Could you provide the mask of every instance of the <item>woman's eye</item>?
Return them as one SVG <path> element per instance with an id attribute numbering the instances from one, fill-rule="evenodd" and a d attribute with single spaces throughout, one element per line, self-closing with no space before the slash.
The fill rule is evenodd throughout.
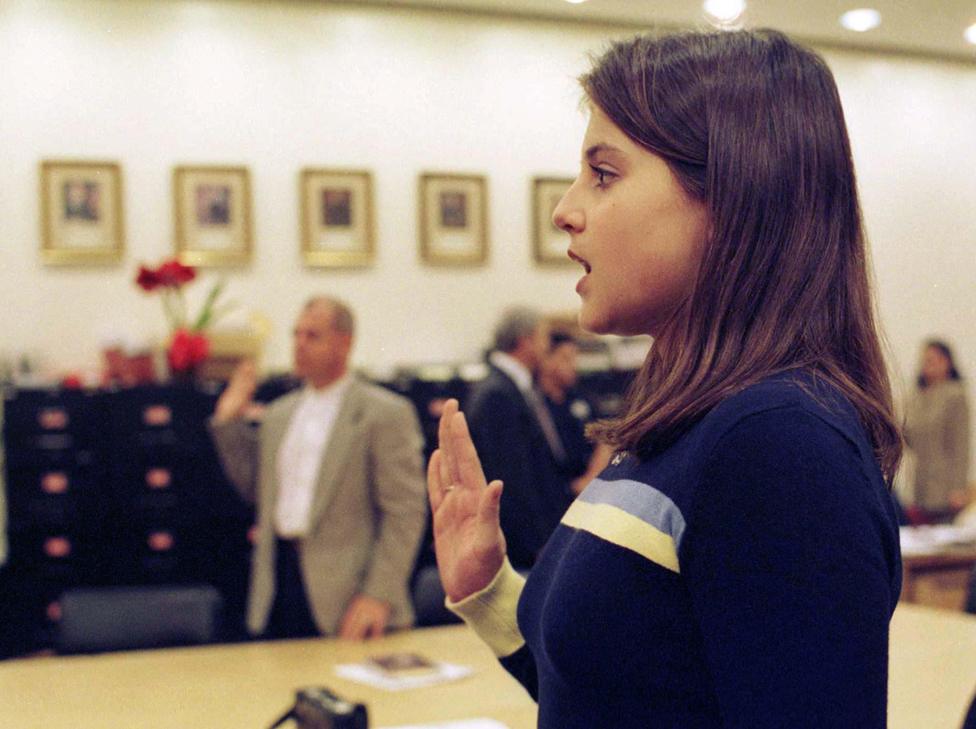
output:
<path id="1" fill-rule="evenodd" d="M 601 188 L 605 187 L 613 176 L 613 173 L 595 166 L 591 166 L 591 169 L 596 179 L 596 187 Z"/>

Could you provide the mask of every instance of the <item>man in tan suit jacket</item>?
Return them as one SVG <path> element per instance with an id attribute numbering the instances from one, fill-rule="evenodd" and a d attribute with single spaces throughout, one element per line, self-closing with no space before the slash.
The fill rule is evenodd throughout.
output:
<path id="1" fill-rule="evenodd" d="M 217 404 L 210 429 L 226 473 L 244 497 L 257 505 L 257 535 L 252 567 L 247 620 L 250 632 L 273 638 L 332 633 L 353 640 L 380 635 L 389 627 L 408 627 L 414 619 L 407 583 L 426 520 L 426 501 L 422 459 L 422 436 L 416 413 L 407 399 L 357 379 L 347 372 L 353 333 L 352 312 L 336 299 L 321 297 L 310 300 L 299 316 L 294 333 L 295 371 L 306 386 L 273 402 L 263 414 L 259 429 L 248 423 L 243 416 L 254 408 L 255 370 L 250 362 L 239 367 Z"/>

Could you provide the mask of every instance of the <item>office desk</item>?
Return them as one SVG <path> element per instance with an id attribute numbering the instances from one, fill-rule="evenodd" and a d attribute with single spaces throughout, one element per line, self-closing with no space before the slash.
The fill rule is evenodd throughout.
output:
<path id="1" fill-rule="evenodd" d="M 948 548 L 935 554 L 903 554 L 903 581 L 901 599 L 907 602 L 955 610 L 962 610 L 965 603 L 972 571 L 976 563 L 976 549 L 970 548 Z"/>
<path id="2" fill-rule="evenodd" d="M 398 633 L 370 643 L 352 643 L 324 639 L 251 643 L 81 656 L 31 658 L 0 663 L 0 726 L 77 729 L 137 728 L 142 729 L 265 729 L 292 704 L 296 687 L 326 685 L 345 698 L 368 703 L 371 727 L 480 716 L 494 718 L 515 729 L 529 729 L 535 726 L 535 705 L 521 687 L 497 663 L 489 650 L 463 625 Z M 403 692 L 388 692 L 339 679 L 332 670 L 334 664 L 360 661 L 372 654 L 411 650 L 432 658 L 474 667 L 475 675 L 453 683 Z"/>
<path id="3" fill-rule="evenodd" d="M 961 611 L 965 604 L 971 575 L 976 562 L 976 526 L 962 524 L 904 527 L 900 528 L 901 553 L 903 566 L 901 601 Z"/>
<path id="4" fill-rule="evenodd" d="M 976 617 L 964 613 L 902 603 L 896 608 L 891 627 L 889 682 L 889 729 L 959 729 L 976 687 Z"/>
<path id="5" fill-rule="evenodd" d="M 4 727 L 58 729 L 115 728 L 263 729 L 290 705 L 295 687 L 325 684 L 347 698 L 368 702 L 373 727 L 480 716 L 495 718 L 513 729 L 529 729 L 535 726 L 535 705 L 473 634 L 461 625 L 401 633 L 364 645 L 329 640 L 310 640 L 216 646 L 86 656 L 25 659 L 0 663 L 0 722 Z M 976 682 L 976 617 L 903 604 L 897 610 L 892 625 L 889 713 L 889 729 L 958 729 Z M 360 660 L 367 656 L 392 651 L 416 651 L 433 658 L 473 666 L 477 673 L 456 683 L 398 693 L 372 689 L 337 678 L 332 671 L 333 664 Z"/>

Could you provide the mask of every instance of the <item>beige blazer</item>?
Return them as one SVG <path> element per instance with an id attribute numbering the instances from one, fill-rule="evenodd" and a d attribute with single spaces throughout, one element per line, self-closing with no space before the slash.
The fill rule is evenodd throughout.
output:
<path id="1" fill-rule="evenodd" d="M 392 606 L 390 627 L 411 626 L 414 617 L 407 584 L 426 522 L 427 507 L 422 458 L 423 437 L 416 414 L 409 400 L 355 378 L 345 393 L 330 438 L 325 447 L 312 502 L 308 535 L 299 544 L 301 568 L 313 617 L 322 634 L 334 634 L 350 598 L 360 592 L 385 601 Z M 277 453 L 301 394 L 295 391 L 271 403 L 258 430 L 240 420 L 210 427 L 225 472 L 246 500 L 257 505 L 257 539 L 253 555 L 247 617 L 248 628 L 254 635 L 264 632 L 274 599 L 276 550 L 274 518 L 277 489 Z"/>
<path id="2" fill-rule="evenodd" d="M 969 408 L 964 384 L 960 381 L 946 381 L 917 391 L 908 403 L 904 431 L 906 442 L 915 454 L 914 503 L 933 511 L 943 511 L 949 508 L 949 493 L 953 490 L 965 490 L 968 486 L 970 435 Z"/>

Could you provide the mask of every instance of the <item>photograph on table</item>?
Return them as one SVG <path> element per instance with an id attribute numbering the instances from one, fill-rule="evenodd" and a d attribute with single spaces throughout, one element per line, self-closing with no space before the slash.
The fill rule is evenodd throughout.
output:
<path id="1" fill-rule="evenodd" d="M 197 166 L 178 166 L 173 170 L 175 251 L 182 264 L 201 266 L 229 266 L 245 264 L 250 261 L 252 249 L 249 172 L 243 167 Z"/>
<path id="2" fill-rule="evenodd" d="M 311 267 L 337 268 L 370 266 L 374 261 L 375 249 L 373 232 L 372 175 L 366 171 L 307 168 L 300 173 L 301 228 L 302 232 L 301 250 L 304 263 Z"/>
<path id="3" fill-rule="evenodd" d="M 577 265 L 566 255 L 569 242 L 568 234 L 553 223 L 553 213 L 559 201 L 572 184 L 573 178 L 560 178 L 538 177 L 533 179 L 532 190 L 533 232 L 533 256 L 536 263 L 548 266 Z"/>
<path id="4" fill-rule="evenodd" d="M 120 166 L 113 162 L 77 161 L 42 161 L 40 165 L 40 184 L 42 235 L 41 253 L 44 263 L 55 265 L 82 265 L 115 263 L 122 259 L 124 251 L 124 227 L 122 197 L 122 179 Z"/>
<path id="5" fill-rule="evenodd" d="M 420 176 L 419 192 L 420 202 L 420 248 L 421 258 L 424 262 L 435 265 L 481 265 L 487 260 L 488 250 L 487 217 L 487 183 L 483 176 L 470 175 L 425 173 Z"/>

